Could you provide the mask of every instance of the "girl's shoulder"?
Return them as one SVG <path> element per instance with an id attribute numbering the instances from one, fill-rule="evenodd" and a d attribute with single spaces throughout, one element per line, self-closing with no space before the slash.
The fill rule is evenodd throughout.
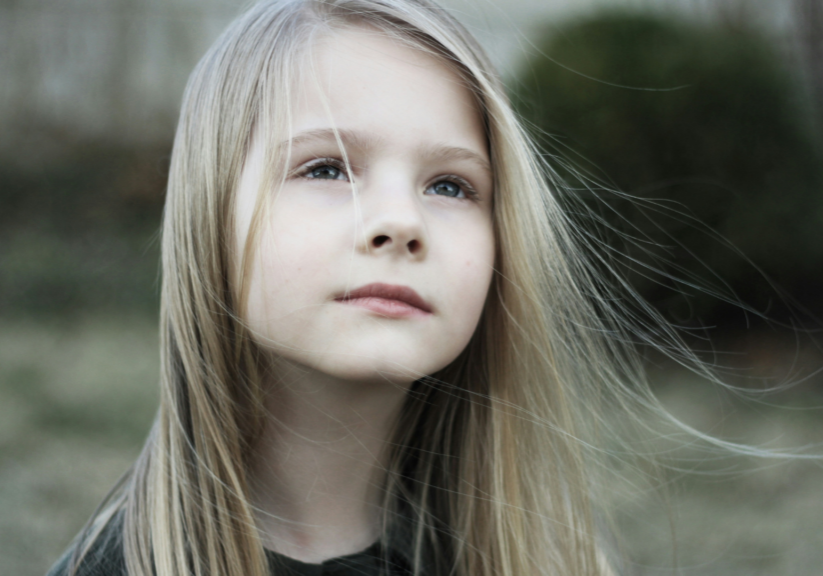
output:
<path id="1" fill-rule="evenodd" d="M 361 552 L 328 560 L 321 565 L 310 565 L 278 554 L 270 550 L 266 550 L 266 556 L 271 574 L 285 574 L 289 576 L 303 576 L 319 574 L 333 574 L 341 576 L 409 576 L 412 572 L 411 568 L 412 562 L 408 549 L 408 542 L 404 539 L 400 539 L 396 531 L 392 534 L 391 543 L 387 550 L 380 542 Z M 113 516 L 92 543 L 89 549 L 83 556 L 77 568 L 74 572 L 75 553 L 83 543 L 83 537 L 70 547 L 48 572 L 46 576 L 127 576 L 125 557 L 123 546 L 123 513 L 119 512 Z"/>
<path id="2" fill-rule="evenodd" d="M 122 527 L 122 512 L 114 516 L 102 530 L 82 559 L 76 571 L 72 570 L 75 559 L 75 553 L 78 547 L 83 545 L 82 542 L 73 544 L 54 565 L 47 574 L 47 576 L 126 576 L 125 558 L 123 550 Z"/>

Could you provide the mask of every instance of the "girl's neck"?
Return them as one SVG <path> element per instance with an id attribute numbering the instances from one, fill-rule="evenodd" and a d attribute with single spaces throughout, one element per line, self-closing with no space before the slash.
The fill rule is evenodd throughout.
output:
<path id="1" fill-rule="evenodd" d="M 358 552 L 378 539 L 382 496 L 381 488 L 386 466 L 387 444 L 406 392 L 403 386 L 386 381 L 366 382 L 342 380 L 287 364 L 277 366 L 277 382 L 272 384 L 265 404 L 269 415 L 263 432 L 255 446 L 250 473 L 251 498 L 257 512 L 257 521 L 265 547 L 299 560 L 316 563 L 332 557 Z"/>

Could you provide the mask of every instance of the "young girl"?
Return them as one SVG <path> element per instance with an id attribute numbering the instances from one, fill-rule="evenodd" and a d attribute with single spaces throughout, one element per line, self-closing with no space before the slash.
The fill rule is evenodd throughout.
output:
<path id="1" fill-rule="evenodd" d="M 429 0 L 292 0 L 259 3 L 229 27 L 198 65 L 189 82 L 174 146 L 163 232 L 161 408 L 139 459 L 51 574 L 263 576 L 267 574 L 572 575 L 612 575 L 596 496 L 603 438 L 614 441 L 603 413 L 631 414 L 631 405 L 655 406 L 643 387 L 619 318 L 593 268 L 586 262 L 564 214 L 485 54 L 464 28 Z"/>

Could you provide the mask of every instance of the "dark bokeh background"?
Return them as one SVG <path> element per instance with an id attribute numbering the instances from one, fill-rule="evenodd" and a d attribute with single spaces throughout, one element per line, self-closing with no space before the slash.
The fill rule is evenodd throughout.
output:
<path id="1" fill-rule="evenodd" d="M 797 322 L 812 329 L 820 326 L 823 286 L 823 148 L 820 136 L 820 94 L 813 93 L 802 59 L 784 54 L 774 40 L 746 23 L 690 22 L 667 15 L 621 10 L 603 12 L 562 26 L 541 38 L 540 52 L 525 65 L 514 86 L 515 98 L 547 154 L 557 156 L 561 176 L 573 187 L 570 197 L 584 198 L 593 215 L 579 220 L 586 229 L 598 228 L 608 244 L 621 250 L 615 258 L 636 289 L 675 323 L 760 328 L 770 321 Z"/>
<path id="2" fill-rule="evenodd" d="M 23 164 L 8 158 L 0 168 L 0 309 L 5 317 L 27 317 L 73 316 L 102 311 L 136 311 L 153 315 L 157 306 L 157 291 L 159 244 L 157 235 L 162 209 L 170 146 L 166 143 L 136 146 L 116 142 L 90 141 L 53 132 L 38 135 L 61 149 L 59 154 L 43 163 L 29 161 Z"/>
<path id="3" fill-rule="evenodd" d="M 823 309 L 823 9 L 817 0 L 684 1 L 575 3 L 516 1 L 502 9 L 489 3 L 484 16 L 458 0 L 452 3 L 489 44 L 506 77 L 514 101 L 557 173 L 569 185 L 559 193 L 593 247 L 694 344 L 728 382 L 757 394 L 748 402 L 651 355 L 649 366 L 655 390 L 674 414 L 700 430 L 731 440 L 775 447 L 820 446 L 823 441 L 820 329 Z M 159 225 L 177 107 L 188 70 L 237 9 L 236 3 L 217 0 L 190 5 L 183 2 L 1 0 L 0 5 L 0 117 L 4 126 L 0 143 L 0 572 L 36 576 L 49 566 L 139 450 L 156 404 Z M 632 574 L 670 574 L 673 517 L 683 574 L 810 575 L 823 566 L 823 500 L 818 489 L 823 476 L 813 463 L 735 459 L 715 463 L 685 450 L 680 473 L 672 473 L 674 504 L 660 507 L 655 495 L 628 484 L 614 495 Z M 495 27 L 504 12 L 531 43 Z"/>

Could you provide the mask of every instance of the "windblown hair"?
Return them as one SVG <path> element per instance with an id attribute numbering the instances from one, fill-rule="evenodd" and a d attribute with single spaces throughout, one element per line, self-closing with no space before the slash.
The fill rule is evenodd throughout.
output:
<path id="1" fill-rule="evenodd" d="M 270 163 L 263 188 L 282 178 L 281 156 L 274 143 L 286 133 L 298 65 L 319 36 L 352 27 L 369 27 L 438 58 L 457 74 L 473 94 L 485 124 L 494 175 L 493 219 L 497 244 L 496 269 L 481 321 L 466 350 L 448 367 L 415 383 L 407 398 L 397 428 L 385 484 L 386 531 L 398 513 L 411 517 L 414 572 L 421 575 L 426 558 L 437 559 L 424 573 L 443 576 L 610 575 L 602 550 L 596 493 L 603 455 L 600 438 L 607 436 L 602 408 L 628 416 L 655 406 L 627 340 L 626 323 L 611 306 L 608 289 L 583 254 L 581 243 L 549 182 L 550 175 L 511 108 L 502 85 L 479 44 L 447 12 L 426 0 L 290 0 L 258 3 L 229 27 L 196 67 L 187 86 L 173 152 L 163 227 L 160 410 L 141 455 L 86 539 L 85 549 L 115 512 L 123 514 L 125 558 L 129 575 L 264 576 L 269 571 L 249 499 L 246 473 L 252 445 L 265 418 L 258 352 L 242 320 L 245 272 L 261 228 L 260 217 L 254 221 L 241 260 L 236 262 L 233 200 L 253 134 L 266 134 Z"/>

